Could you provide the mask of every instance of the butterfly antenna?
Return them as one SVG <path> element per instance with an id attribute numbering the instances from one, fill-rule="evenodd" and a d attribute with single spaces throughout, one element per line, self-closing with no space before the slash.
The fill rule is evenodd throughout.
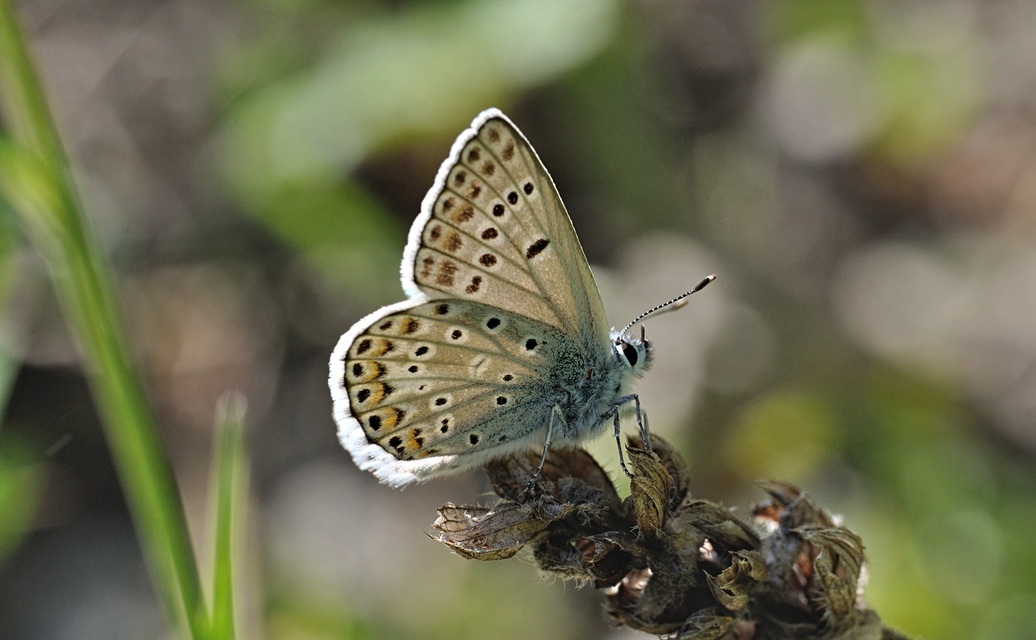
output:
<path id="1" fill-rule="evenodd" d="M 682 294 L 666 302 L 656 306 L 646 311 L 638 316 L 627 325 L 619 334 L 620 336 L 626 334 L 629 329 L 639 322 L 654 314 L 662 312 L 687 297 L 699 291 L 716 279 L 716 275 L 710 274 L 694 287 Z"/>

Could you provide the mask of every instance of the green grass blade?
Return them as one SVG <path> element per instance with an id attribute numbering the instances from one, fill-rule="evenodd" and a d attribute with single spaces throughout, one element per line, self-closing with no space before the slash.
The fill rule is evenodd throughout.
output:
<path id="1" fill-rule="evenodd" d="M 0 564 L 17 545 L 30 529 L 41 499 L 44 482 L 44 473 L 34 459 L 34 454 L 29 445 L 14 435 L 0 431 Z"/>
<path id="2" fill-rule="evenodd" d="M 217 640 L 232 640 L 235 636 L 233 590 L 233 561 L 236 556 L 239 526 L 246 517 L 248 468 L 244 448 L 244 419 L 246 408 L 244 397 L 238 394 L 227 394 L 221 401 L 217 420 L 210 487 L 210 518 L 211 536 L 210 547 L 213 551 L 212 598 L 212 639 Z"/>
<path id="3" fill-rule="evenodd" d="M 0 113 L 7 137 L 0 140 L 0 201 L 16 215 L 27 235 L 43 254 L 72 333 L 80 347 L 107 438 L 157 590 L 175 630 L 196 639 L 207 638 L 209 625 L 183 509 L 169 462 L 164 453 L 144 393 L 130 359 L 115 299 L 111 276 L 82 217 L 66 159 L 35 74 L 10 0 L 0 0 Z"/>

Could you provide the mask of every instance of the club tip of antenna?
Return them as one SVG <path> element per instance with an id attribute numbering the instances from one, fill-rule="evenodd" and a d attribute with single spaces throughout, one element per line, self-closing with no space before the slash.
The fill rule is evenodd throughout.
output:
<path id="1" fill-rule="evenodd" d="M 698 292 L 717 278 L 716 274 L 711 274 L 706 277 L 692 289 L 669 301 L 653 308 L 641 314 L 623 328 L 623 329 L 618 335 L 624 335 L 637 323 L 655 314 L 670 310 L 680 309 L 687 303 L 686 298 L 692 294 Z"/>

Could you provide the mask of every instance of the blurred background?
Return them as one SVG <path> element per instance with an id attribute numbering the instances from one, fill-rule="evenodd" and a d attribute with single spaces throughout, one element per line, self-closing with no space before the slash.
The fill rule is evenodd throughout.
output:
<path id="1" fill-rule="evenodd" d="M 797 483 L 863 537 L 869 557 L 868 601 L 889 624 L 917 638 L 1031 638 L 1036 625 L 1036 32 L 1036 5 L 1010 0 L 629 0 L 236 0 L 23 0 L 17 4 L 93 225 L 117 274 L 122 307 L 196 535 L 204 531 L 212 424 L 219 396 L 237 389 L 247 397 L 252 489 L 241 638 L 645 638 L 608 625 L 593 589 L 540 578 L 527 560 L 478 563 L 459 559 L 425 535 L 441 503 L 488 501 L 486 482 L 477 471 L 399 492 L 357 470 L 336 440 L 326 379 L 328 356 L 340 334 L 365 313 L 402 298 L 397 269 L 409 226 L 454 138 L 484 107 L 500 106 L 540 152 L 568 206 L 615 326 L 716 272 L 720 279 L 681 311 L 647 321 L 657 364 L 638 385 L 654 431 L 680 447 L 692 469 L 694 494 L 746 510 L 763 495 L 753 482 L 771 478 Z M 78 360 L 39 257 L 11 223 L 0 224 L 0 399 L 0 638 L 168 638 Z M 609 438 L 594 448 L 613 477 L 621 477 Z"/>

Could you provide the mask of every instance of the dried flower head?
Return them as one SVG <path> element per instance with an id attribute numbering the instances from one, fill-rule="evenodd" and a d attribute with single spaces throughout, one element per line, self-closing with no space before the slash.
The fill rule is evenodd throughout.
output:
<path id="1" fill-rule="evenodd" d="M 530 491 L 526 488 L 540 460 L 536 451 L 500 459 L 485 466 L 495 492 L 502 499 L 492 507 L 444 505 L 435 524 L 437 539 L 465 558 L 483 560 L 507 558 L 527 547 L 542 570 L 593 584 L 606 596 L 605 609 L 616 622 L 631 628 L 679 639 L 891 639 L 904 637 L 883 627 L 876 613 L 864 606 L 861 596 L 865 573 L 862 541 L 793 486 L 774 482 L 763 486 L 770 498 L 753 509 L 754 522 L 747 525 L 722 506 L 690 496 L 685 462 L 669 444 L 655 435 L 649 452 L 638 437 L 631 437 L 627 448 L 632 473 L 630 497 L 621 501 L 607 474 L 586 451 L 550 449 L 545 466 Z"/>

